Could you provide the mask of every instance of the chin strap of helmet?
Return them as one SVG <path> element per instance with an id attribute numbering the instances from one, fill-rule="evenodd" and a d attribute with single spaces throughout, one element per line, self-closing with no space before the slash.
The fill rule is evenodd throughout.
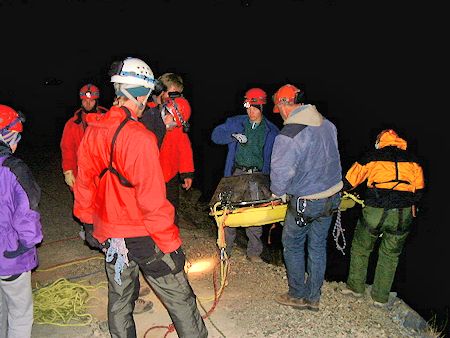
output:
<path id="1" fill-rule="evenodd" d="M 188 133 L 190 129 L 190 125 L 188 121 L 185 121 L 174 99 L 172 99 L 176 114 L 177 114 L 178 118 L 179 119 L 183 129 L 183 132 Z"/>
<path id="2" fill-rule="evenodd" d="M 146 95 L 146 98 L 144 102 L 144 103 L 139 102 L 134 96 L 129 93 L 125 85 L 123 84 L 119 84 L 120 91 L 129 99 L 133 101 L 138 107 L 140 109 L 144 109 L 146 103 L 151 93 L 151 89 Z"/>

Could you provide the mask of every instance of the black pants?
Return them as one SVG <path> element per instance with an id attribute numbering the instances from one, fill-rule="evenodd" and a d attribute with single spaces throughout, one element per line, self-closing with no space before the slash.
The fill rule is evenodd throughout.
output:
<path id="1" fill-rule="evenodd" d="M 164 305 L 169 313 L 179 337 L 182 338 L 206 338 L 208 334 L 205 324 L 197 307 L 196 301 L 196 297 L 190 285 L 184 270 L 177 273 L 155 278 L 143 272 L 143 274 L 155 293 Z M 110 263 L 106 263 L 106 269 L 108 280 L 108 321 L 110 333 L 112 338 L 136 338 L 136 331 L 134 319 L 132 315 L 137 297 L 135 292 L 136 288 L 135 284 L 139 279 L 139 266 L 136 261 L 130 260 L 129 265 L 125 267 L 121 274 L 122 284 L 118 285 L 114 279 L 114 265 Z"/>
<path id="2" fill-rule="evenodd" d="M 174 206 L 175 210 L 175 221 L 174 219 L 175 224 L 178 224 L 178 220 L 177 211 L 179 206 L 180 196 L 180 178 L 178 173 L 177 175 L 168 182 L 166 184 L 166 194 L 167 198 L 172 205 Z"/>

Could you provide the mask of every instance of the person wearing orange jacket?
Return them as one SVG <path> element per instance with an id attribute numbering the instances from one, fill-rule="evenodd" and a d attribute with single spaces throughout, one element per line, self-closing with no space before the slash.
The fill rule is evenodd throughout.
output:
<path id="1" fill-rule="evenodd" d="M 87 127 L 87 123 L 86 119 L 88 114 L 94 119 L 99 119 L 108 109 L 98 105 L 98 101 L 100 97 L 100 92 L 98 87 L 92 84 L 88 83 L 81 88 L 79 94 L 81 101 L 81 107 L 75 113 L 66 123 L 63 132 L 60 145 L 62 156 L 62 166 L 66 184 L 67 184 L 72 192 L 77 173 L 77 152 L 79 145 Z M 139 297 L 136 301 L 134 313 L 137 314 L 150 310 L 154 304 Z M 85 232 L 83 227 L 80 223 L 80 230 L 79 234 L 81 239 L 85 240 Z M 142 296 L 149 291 L 148 288 L 142 288 L 138 296 Z"/>
<path id="2" fill-rule="evenodd" d="M 185 257 L 178 228 L 174 223 L 174 208 L 166 198 L 164 178 L 158 158 L 157 138 L 137 119 L 142 115 L 148 99 L 155 86 L 155 80 L 151 68 L 141 59 L 130 57 L 112 64 L 110 73 L 116 96 L 113 107 L 99 121 L 91 116 L 86 117 L 89 126 L 80 144 L 78 155 L 78 175 L 74 187 L 74 214 L 85 224 L 86 239 L 90 246 L 105 253 L 105 268 L 108 280 L 108 324 L 111 337 L 136 337 L 136 328 L 133 316 L 133 309 L 137 298 L 136 287 L 139 281 L 139 270 L 143 272 L 144 277 L 167 310 L 179 337 L 191 337 L 206 338 L 208 334 L 204 321 L 197 307 L 195 295 L 184 271 Z"/>
<path id="3" fill-rule="evenodd" d="M 423 170 L 416 156 L 407 149 L 407 142 L 391 129 L 387 129 L 380 132 L 377 137 L 374 149 L 366 153 L 363 157 L 353 164 L 346 174 L 343 189 L 347 191 L 352 190 L 366 181 L 367 188 L 365 192 L 364 207 L 356 226 L 352 242 L 349 273 L 345 287 L 340 291 L 346 295 L 350 295 L 357 298 L 364 295 L 369 259 L 377 241 L 380 240 L 378 256 L 371 293 L 374 306 L 384 307 L 388 304 L 390 292 L 401 253 L 415 216 L 415 207 L 423 195 L 425 184 Z"/>
<path id="4" fill-rule="evenodd" d="M 77 152 L 78 148 L 87 126 L 86 119 L 87 114 L 96 114 L 96 115 L 105 113 L 107 109 L 99 105 L 98 102 L 100 95 L 99 87 L 89 83 L 80 88 L 79 95 L 81 102 L 81 107 L 75 111 L 74 115 L 65 123 L 60 144 L 62 159 L 62 168 L 66 184 L 72 189 L 77 175 Z"/>
<path id="5" fill-rule="evenodd" d="M 161 114 L 166 127 L 166 134 L 163 140 L 160 151 L 160 161 L 166 185 L 166 191 L 168 200 L 172 203 L 175 208 L 175 215 L 179 204 L 179 187 L 181 181 L 181 187 L 187 190 L 191 188 L 194 175 L 194 169 L 193 152 L 190 140 L 188 135 L 189 127 L 189 119 L 191 115 L 191 107 L 187 99 L 181 96 L 169 98 L 163 103 Z M 175 216 L 176 221 L 178 216 Z"/>

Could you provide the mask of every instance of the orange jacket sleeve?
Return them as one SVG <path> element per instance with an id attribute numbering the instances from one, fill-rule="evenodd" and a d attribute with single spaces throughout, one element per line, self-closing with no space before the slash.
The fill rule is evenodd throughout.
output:
<path id="1" fill-rule="evenodd" d="M 78 137 L 74 134 L 78 131 L 76 130 L 78 126 L 74 123 L 72 118 L 66 122 L 64 127 L 60 144 L 62 163 L 61 162 L 63 172 L 69 170 L 73 170 L 76 175 L 77 161 Z"/>
<path id="2" fill-rule="evenodd" d="M 180 137 L 181 139 L 179 143 L 180 161 L 179 169 L 179 173 L 193 173 L 194 169 L 193 152 L 190 140 L 187 134 L 183 132 Z"/>

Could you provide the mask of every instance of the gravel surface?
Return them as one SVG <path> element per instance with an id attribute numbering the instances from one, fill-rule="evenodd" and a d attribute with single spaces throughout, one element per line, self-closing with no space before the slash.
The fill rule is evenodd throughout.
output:
<path id="1" fill-rule="evenodd" d="M 251 263 L 247 261 L 243 249 L 237 249 L 230 260 L 227 284 L 218 305 L 217 312 L 222 308 L 226 309 L 230 319 L 239 323 L 240 331 L 239 335 L 228 337 L 362 337 L 434 337 L 426 332 L 427 324 L 419 315 L 400 299 L 393 294 L 387 308 L 381 309 L 373 306 L 368 292 L 361 300 L 343 295 L 339 292 L 345 283 L 327 282 L 323 285 L 319 311 L 300 310 L 280 305 L 274 301 L 274 295 L 288 291 L 285 267 L 262 263 Z M 197 256 L 201 252 L 210 253 L 215 242 L 206 239 L 202 241 L 191 241 L 191 236 L 185 235 L 184 240 L 189 256 Z"/>

